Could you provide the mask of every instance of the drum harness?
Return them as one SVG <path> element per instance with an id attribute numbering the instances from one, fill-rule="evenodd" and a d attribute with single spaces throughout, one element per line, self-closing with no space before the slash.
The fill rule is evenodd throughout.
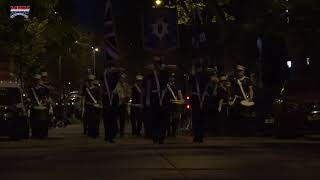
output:
<path id="1" fill-rule="evenodd" d="M 111 94 L 109 85 L 108 80 L 106 76 L 107 74 L 107 70 L 105 70 L 104 73 L 104 80 L 105 86 L 107 93 L 109 101 L 110 106 L 112 106 L 113 94 L 114 93 Z"/>
<path id="2" fill-rule="evenodd" d="M 41 104 L 39 99 L 34 88 L 31 88 L 33 95 L 38 105 L 40 106 Z"/>
<path id="3" fill-rule="evenodd" d="M 201 93 L 200 88 L 200 86 L 197 78 L 195 78 L 196 84 L 196 88 L 197 92 L 193 93 L 193 94 L 197 95 L 200 103 L 200 109 L 204 108 L 203 107 L 203 104 L 206 96 L 208 96 L 207 89 L 208 91 L 209 85 L 208 83 L 205 88 L 203 93 Z"/>
<path id="4" fill-rule="evenodd" d="M 143 97 L 141 88 L 135 83 L 134 86 L 136 88 L 140 95 L 140 102 L 143 103 Z M 143 104 L 133 104 L 129 103 L 127 104 L 133 107 L 138 107 L 142 108 L 143 106 Z"/>
<path id="5" fill-rule="evenodd" d="M 241 101 L 241 105 L 248 107 L 250 107 L 254 106 L 254 102 L 249 102 L 246 94 L 245 93 L 241 82 L 240 79 L 237 79 L 237 82 L 239 86 L 244 99 L 244 100 Z"/>
<path id="6" fill-rule="evenodd" d="M 91 99 L 93 100 L 94 104 L 95 107 L 99 107 L 100 109 L 100 106 L 98 106 L 98 102 L 94 97 L 91 92 L 89 88 L 86 88 L 86 90 Z"/>

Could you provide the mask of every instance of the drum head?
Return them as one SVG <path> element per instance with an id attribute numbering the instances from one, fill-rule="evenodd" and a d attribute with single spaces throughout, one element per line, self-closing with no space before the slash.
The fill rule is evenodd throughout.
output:
<path id="1" fill-rule="evenodd" d="M 46 110 L 48 108 L 44 106 L 34 106 L 33 108 L 37 110 Z"/>
<path id="2" fill-rule="evenodd" d="M 248 107 L 251 107 L 255 105 L 255 103 L 250 101 L 244 100 L 242 102 L 241 100 L 241 105 Z"/>

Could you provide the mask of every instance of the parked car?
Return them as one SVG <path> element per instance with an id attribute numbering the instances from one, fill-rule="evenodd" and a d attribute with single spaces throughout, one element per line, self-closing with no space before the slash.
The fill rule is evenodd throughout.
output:
<path id="1" fill-rule="evenodd" d="M 79 91 L 73 91 L 69 93 L 67 99 L 68 109 L 68 113 L 70 117 L 72 114 L 75 115 L 76 118 L 80 119 L 81 117 L 81 103 L 82 97 Z"/>
<path id="2" fill-rule="evenodd" d="M 317 80 L 311 79 L 290 80 L 285 82 L 282 89 L 278 99 L 275 100 L 274 105 L 274 113 L 276 129 L 276 135 L 279 137 L 296 137 L 308 134 L 320 133 L 320 82 Z"/>
<path id="3" fill-rule="evenodd" d="M 29 137 L 29 128 L 28 117 L 25 109 L 22 90 L 19 83 L 15 82 L 7 82 L 1 81 L 0 84 L 0 136 L 8 136 L 14 139 L 20 139 Z"/>

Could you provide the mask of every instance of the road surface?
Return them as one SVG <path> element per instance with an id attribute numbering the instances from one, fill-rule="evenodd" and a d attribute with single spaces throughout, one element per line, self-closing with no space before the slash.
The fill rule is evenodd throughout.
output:
<path id="1" fill-rule="evenodd" d="M 320 179 L 320 141 L 307 139 L 287 140 L 278 140 L 271 138 L 208 138 L 204 144 L 193 144 L 190 136 L 179 136 L 174 139 L 168 139 L 164 145 L 153 144 L 150 140 L 128 136 L 122 139 L 117 139 L 117 144 L 109 144 L 104 142 L 102 137 L 95 139 L 91 139 L 81 134 L 81 125 L 73 125 L 66 128 L 50 130 L 50 138 L 46 140 L 28 140 L 15 142 L 0 138 L 0 180 L 107 180 L 130 179 L 145 180 L 143 179 L 164 180 L 174 179 L 211 180 L 264 180 L 286 179 L 295 180 Z"/>

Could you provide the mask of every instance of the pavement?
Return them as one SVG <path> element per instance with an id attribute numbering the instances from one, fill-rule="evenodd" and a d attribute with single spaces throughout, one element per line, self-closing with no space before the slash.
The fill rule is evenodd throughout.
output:
<path id="1" fill-rule="evenodd" d="M 192 137 L 182 135 L 175 138 L 169 138 L 164 145 L 153 144 L 150 140 L 139 137 L 132 137 L 128 135 L 122 139 L 118 138 L 116 144 L 109 144 L 104 142 L 102 137 L 91 139 L 81 134 L 81 125 L 73 125 L 66 128 L 50 130 L 48 140 L 36 140 L 10 141 L 4 138 L 0 139 L 0 180 L 69 180 L 73 179 L 80 180 L 119 180 L 133 179 L 142 180 L 146 179 L 155 180 L 183 179 L 198 180 L 273 180 L 277 179 L 286 180 L 320 180 L 320 141 L 316 139 L 305 139 L 281 140 L 270 137 L 257 138 L 251 137 L 225 137 L 207 138 L 203 144 L 192 144 Z"/>

